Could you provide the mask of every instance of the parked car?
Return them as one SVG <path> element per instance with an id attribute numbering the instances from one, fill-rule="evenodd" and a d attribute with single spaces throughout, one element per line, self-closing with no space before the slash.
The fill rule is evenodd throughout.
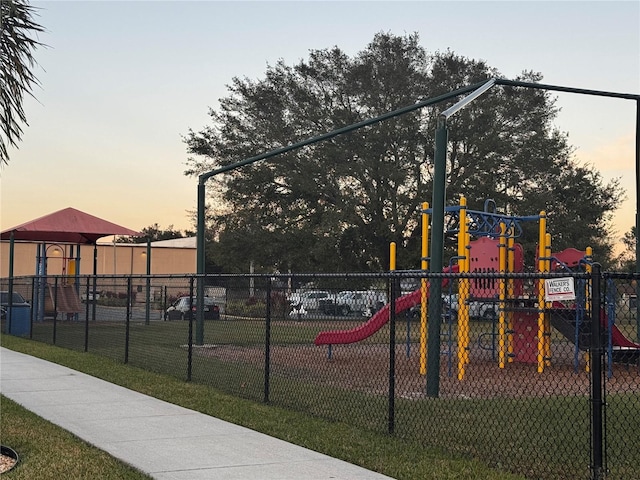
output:
<path id="1" fill-rule="evenodd" d="M 372 290 L 364 290 L 362 291 L 344 291 L 340 292 L 334 297 L 331 296 L 325 299 L 320 300 L 320 311 L 327 314 L 346 316 L 352 313 L 356 313 L 364 315 L 370 316 L 381 308 L 386 304 L 386 293 Z"/>
<path id="2" fill-rule="evenodd" d="M 346 291 L 342 291 L 335 295 L 331 295 L 325 298 L 319 300 L 319 311 L 327 315 L 331 315 L 348 316 L 353 311 L 358 311 L 359 307 L 356 301 L 356 292 Z"/>
<path id="3" fill-rule="evenodd" d="M 188 314 L 190 307 L 190 296 L 181 296 L 171 306 L 166 309 L 165 320 L 184 320 L 188 319 Z M 204 296 L 204 319 L 211 320 L 216 320 L 220 318 L 220 311 L 219 306 L 215 303 L 213 298 Z M 191 310 L 193 311 L 194 319 L 195 319 L 197 305 L 197 301 L 195 297 L 193 297 Z"/>
<path id="4" fill-rule="evenodd" d="M 101 295 L 100 292 L 96 291 L 91 291 L 87 293 L 86 291 L 83 291 L 80 297 L 82 302 L 86 302 L 88 300 L 87 299 L 91 302 L 95 300 L 99 300 Z"/>
<path id="5" fill-rule="evenodd" d="M 498 302 L 478 300 L 472 300 L 468 302 L 469 308 L 469 317 L 472 318 L 488 320 L 497 319 L 499 311 Z M 443 312 L 458 312 L 459 307 L 458 294 L 443 295 Z"/>
<path id="6" fill-rule="evenodd" d="M 1 319 L 6 319 L 6 315 L 7 307 L 9 303 L 9 291 L 2 291 L 0 294 L 0 311 Z M 12 306 L 19 307 L 26 307 L 31 305 L 19 293 L 14 291 L 12 295 Z"/>
<path id="7" fill-rule="evenodd" d="M 288 293 L 286 298 L 290 305 L 296 305 L 300 303 L 302 292 L 297 291 L 295 292 Z"/>
<path id="8" fill-rule="evenodd" d="M 304 314 L 313 311 L 318 311 L 320 307 L 320 300 L 329 298 L 330 295 L 328 291 L 314 290 L 312 291 L 306 291 L 297 296 L 291 296 L 290 298 L 292 301 L 291 305 L 292 309 L 291 315 Z"/>
<path id="9" fill-rule="evenodd" d="M 617 307 L 622 311 L 635 311 L 637 308 L 637 295 L 633 294 L 623 293 L 619 298 Z"/>

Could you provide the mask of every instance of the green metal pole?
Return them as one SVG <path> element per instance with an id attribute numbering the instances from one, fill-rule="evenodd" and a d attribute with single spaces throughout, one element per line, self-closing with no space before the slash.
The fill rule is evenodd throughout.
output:
<path id="1" fill-rule="evenodd" d="M 493 87 L 496 83 L 496 79 L 490 79 L 458 102 L 441 113 L 438 118 L 435 142 L 432 212 L 430 273 L 441 273 L 443 269 L 444 241 L 444 219 L 446 199 L 446 162 L 448 134 L 446 121 L 449 117 L 468 105 Z M 437 397 L 439 393 L 440 363 L 440 330 L 442 307 L 442 281 L 438 278 L 430 280 L 429 305 L 429 313 L 427 349 L 427 379 L 426 392 L 428 396 Z"/>
<path id="2" fill-rule="evenodd" d="M 197 195 L 197 249 L 196 270 L 198 277 L 196 299 L 196 324 L 195 341 L 196 345 L 203 345 L 204 341 L 204 286 L 202 278 L 206 272 L 205 241 L 205 196 L 206 190 L 205 183 L 208 177 L 206 176 L 201 176 L 199 181 Z"/>
<path id="3" fill-rule="evenodd" d="M 11 325 L 13 317 L 13 310 L 12 306 L 13 302 L 14 274 L 14 255 L 15 235 L 13 230 L 10 234 L 9 267 L 8 292 L 8 301 L 6 317 L 7 320 L 4 333 L 10 334 L 11 330 Z"/>
<path id="4" fill-rule="evenodd" d="M 446 193 L 446 154 L 448 135 L 445 116 L 439 116 L 435 139 L 434 172 L 432 202 L 431 252 L 429 271 L 433 273 L 443 272 L 444 220 Z M 426 390 L 428 396 L 437 397 L 439 393 L 440 365 L 440 316 L 442 299 L 441 295 L 442 283 L 439 277 L 430 281 L 429 301 L 428 308 L 429 312 L 427 351 L 427 381 Z"/>
<path id="5" fill-rule="evenodd" d="M 146 249 L 146 291 L 145 314 L 145 324 L 149 326 L 150 320 L 150 308 L 151 294 L 150 296 L 151 288 L 151 281 L 150 277 L 151 273 L 151 239 L 147 236 Z"/>
<path id="6" fill-rule="evenodd" d="M 15 235 L 14 231 L 10 231 L 10 238 L 9 261 L 9 300 L 12 296 L 13 287 L 14 265 L 15 241 Z"/>
<path id="7" fill-rule="evenodd" d="M 604 350 L 602 345 L 600 316 L 596 314 L 591 314 L 591 339 L 589 348 L 591 368 L 591 415 L 592 433 L 591 444 L 592 480 L 604 480 L 604 434 L 603 430 L 604 408 L 602 380 L 603 354 Z M 601 303 L 601 266 L 595 262 L 591 276 L 591 288 L 592 294 L 590 307 L 592 312 L 599 312 Z"/>
<path id="8" fill-rule="evenodd" d="M 94 321 L 96 320 L 97 306 L 96 296 L 97 288 L 97 267 L 98 255 L 97 244 L 98 243 L 94 242 L 93 247 L 93 265 L 92 300 L 91 305 L 92 303 L 92 320 Z M 46 263 L 46 254 L 45 256 L 45 265 Z"/>

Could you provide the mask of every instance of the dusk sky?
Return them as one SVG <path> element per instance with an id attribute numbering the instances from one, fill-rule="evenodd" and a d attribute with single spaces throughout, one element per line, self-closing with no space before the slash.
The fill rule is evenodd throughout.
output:
<path id="1" fill-rule="evenodd" d="M 263 78 L 267 66 L 283 59 L 289 66 L 307 58 L 309 50 L 338 46 L 351 56 L 364 49 L 378 31 L 401 35 L 418 31 L 422 45 L 430 52 L 449 50 L 472 59 L 482 59 L 510 79 L 527 70 L 543 73 L 543 83 L 640 95 L 640 2 L 531 2 L 509 1 L 436 2 L 426 1 L 317 2 L 111 1 L 46 1 L 32 3 L 40 9 L 36 21 L 47 30 L 38 39 L 47 46 L 36 50 L 36 74 L 41 84 L 24 103 L 28 121 L 19 149 L 10 149 L 10 163 L 1 170 L 1 226 L 3 230 L 69 206 L 136 230 L 153 224 L 180 229 L 194 229 L 188 211 L 195 210 L 197 179 L 183 176 L 187 154 L 182 137 L 209 124 L 208 109 L 217 107 L 233 77 Z M 570 136 L 578 161 L 594 165 L 606 179 L 620 176 L 628 197 L 614 220 L 620 237 L 635 223 L 635 102 L 562 93 L 556 94 L 562 111 L 555 125 Z"/>

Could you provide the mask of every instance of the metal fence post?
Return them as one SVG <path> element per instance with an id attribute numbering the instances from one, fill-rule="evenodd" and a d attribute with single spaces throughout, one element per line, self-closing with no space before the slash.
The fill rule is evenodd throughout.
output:
<path id="1" fill-rule="evenodd" d="M 167 285 L 163 286 L 162 300 L 162 304 L 163 320 L 166 321 L 167 319 L 167 310 L 168 306 L 167 299 L 168 299 L 167 294 Z"/>
<path id="2" fill-rule="evenodd" d="M 53 345 L 56 345 L 57 337 L 57 328 L 58 306 L 58 301 L 57 303 L 58 295 L 57 297 L 58 291 L 58 278 L 56 277 L 54 278 L 53 301 L 54 316 L 53 327 Z M 48 282 L 46 279 L 45 281 L 47 284 Z"/>
<path id="3" fill-rule="evenodd" d="M 96 320 L 97 304 L 96 295 L 97 297 L 97 256 L 98 258 L 97 249 L 97 245 L 98 244 L 94 243 L 93 262 L 93 277 L 91 299 L 92 299 L 91 304 L 91 310 L 92 320 L 94 321 Z M 87 296 L 87 304 L 89 301 L 89 296 Z M 115 269 L 114 272 L 115 275 Z"/>
<path id="4" fill-rule="evenodd" d="M 591 422 L 591 434 L 592 480 L 600 480 L 604 479 L 603 456 L 603 411 L 604 405 L 602 395 L 602 368 L 603 356 L 601 328 L 601 267 L 596 262 L 593 266 L 591 281 L 592 285 L 591 312 L 591 326 L 592 333 L 590 347 L 591 371 L 591 411 L 592 415 Z"/>
<path id="5" fill-rule="evenodd" d="M 14 315 L 12 306 L 13 302 L 14 278 L 14 233 L 13 229 L 10 233 L 9 260 L 8 285 L 7 312 L 6 318 L 7 322 L 5 328 L 6 333 L 11 333 L 11 325 Z"/>
<path id="6" fill-rule="evenodd" d="M 395 356 L 396 334 L 396 300 L 398 296 L 398 286 L 399 280 L 394 277 L 390 277 L 390 292 L 389 347 L 389 380 L 388 403 L 388 433 L 393 435 L 395 428 Z"/>
<path id="7" fill-rule="evenodd" d="M 30 329 L 29 338 L 33 340 L 33 335 L 34 313 L 34 308 L 30 308 Z M 34 297 L 36 286 L 36 277 L 32 277 L 31 284 L 31 304 L 34 305 Z"/>
<path id="8" fill-rule="evenodd" d="M 265 337 L 265 355 L 264 378 L 264 394 L 263 399 L 264 403 L 268 403 L 270 395 L 270 348 L 271 326 L 271 318 L 272 304 L 271 297 L 272 289 L 271 278 L 268 278 L 266 288 L 266 314 Z"/>
<path id="9" fill-rule="evenodd" d="M 187 381 L 192 381 L 193 355 L 193 314 L 193 310 L 191 307 L 193 304 L 194 278 L 192 275 L 189 282 L 189 293 L 190 301 L 189 299 L 190 307 L 188 321 L 189 321 L 188 334 L 188 347 L 187 370 Z M 166 291 L 166 285 L 165 287 L 165 293 Z M 166 299 L 166 292 L 165 297 Z"/>
<path id="10" fill-rule="evenodd" d="M 126 311 L 125 338 L 125 350 L 124 363 L 127 364 L 129 360 L 129 352 L 130 330 L 131 304 L 132 298 L 131 292 L 132 282 L 131 275 L 127 279 L 127 288 Z"/>
<path id="11" fill-rule="evenodd" d="M 146 253 L 146 269 L 145 292 L 145 325 L 149 325 L 150 321 L 151 285 L 151 241 L 149 237 L 147 238 Z"/>
<path id="12" fill-rule="evenodd" d="M 91 306 L 90 300 L 93 296 L 92 294 L 90 297 L 90 290 L 91 286 L 90 281 L 90 277 L 87 277 L 86 287 L 86 291 L 85 312 L 86 320 L 88 323 L 90 316 L 90 304 Z"/>
<path id="13" fill-rule="evenodd" d="M 89 328 L 89 299 L 90 279 L 88 276 L 86 279 L 85 314 L 85 321 L 84 344 L 84 352 L 88 352 Z"/>

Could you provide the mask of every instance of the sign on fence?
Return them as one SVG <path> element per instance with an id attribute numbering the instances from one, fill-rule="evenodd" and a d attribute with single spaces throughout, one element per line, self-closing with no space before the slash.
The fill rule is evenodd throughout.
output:
<path id="1" fill-rule="evenodd" d="M 545 279 L 545 301 L 548 302 L 568 300 L 575 300 L 576 296 L 575 294 L 574 281 L 574 277 L 561 278 Z"/>

